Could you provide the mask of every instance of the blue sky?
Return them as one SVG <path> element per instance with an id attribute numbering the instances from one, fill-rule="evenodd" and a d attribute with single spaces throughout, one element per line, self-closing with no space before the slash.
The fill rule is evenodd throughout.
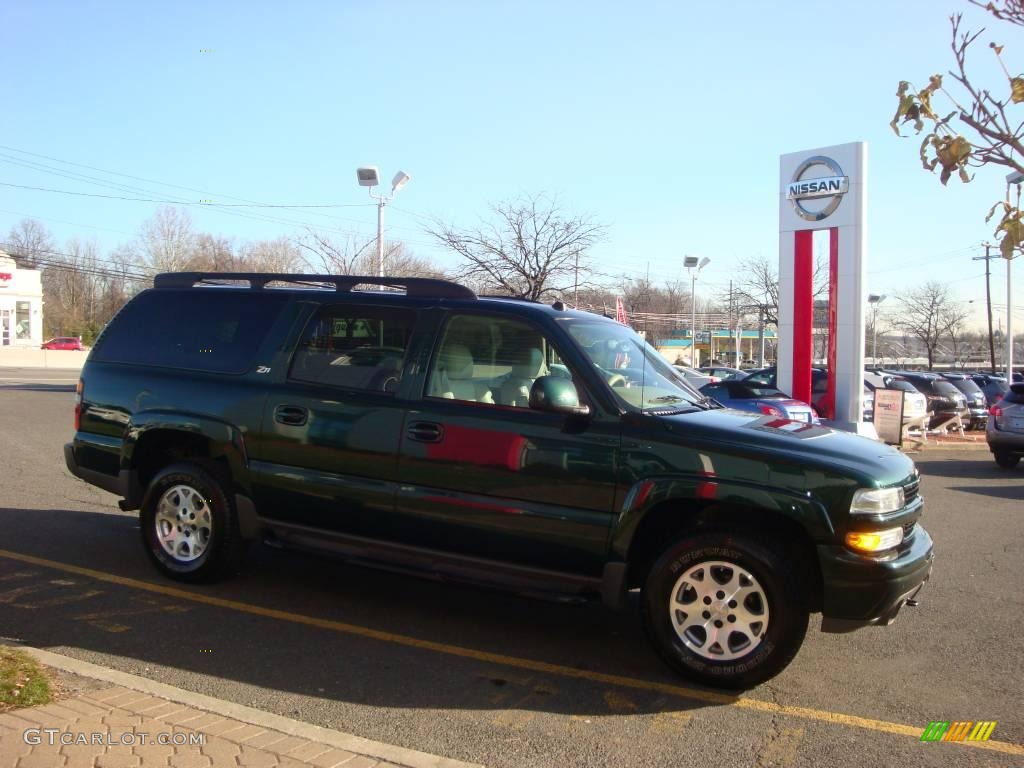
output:
<path id="1" fill-rule="evenodd" d="M 857 140 L 869 141 L 869 290 L 892 295 L 931 278 L 949 282 L 960 300 L 984 303 L 983 263 L 970 261 L 992 232 L 983 215 L 1003 193 L 1003 172 L 985 169 L 969 186 L 952 181 L 947 189 L 919 168 L 916 138 L 897 139 L 888 127 L 900 78 L 923 84 L 930 73 L 950 68 L 948 13 L 962 9 L 969 26 L 986 25 L 1016 65 L 1024 59 L 1004 27 L 964 0 L 734 3 L 480 2 L 165 3 L 47 2 L 3 4 L 0 20 L 7 32 L 0 57 L 6 87 L 2 146 L 162 182 L 118 180 L 156 193 L 228 202 L 228 196 L 264 202 L 351 204 L 329 213 L 291 210 L 272 214 L 289 222 L 271 222 L 193 206 L 195 227 L 242 240 L 297 233 L 302 220 L 372 237 L 376 213 L 353 177 L 357 165 L 378 164 L 386 180 L 400 168 L 414 177 L 387 211 L 388 234 L 408 241 L 418 253 L 452 264 L 421 231 L 425 216 L 471 225 L 496 201 L 536 192 L 554 194 L 570 210 L 590 214 L 610 227 L 593 256 L 604 271 L 662 279 L 681 278 L 684 253 L 712 257 L 703 282 L 706 291 L 726 287 L 743 255 L 777 256 L 778 156 L 791 151 Z M 154 204 L 68 196 L 0 186 L 0 234 L 25 215 L 39 217 L 60 239 L 94 236 L 104 252 L 131 238 Z M 109 176 L 0 148 L 0 182 L 115 195 L 115 191 L 9 161 L 15 157 L 111 180 Z M 986 46 L 976 47 L 974 65 L 995 87 L 998 73 Z M 1005 303 L 1004 264 L 995 263 L 995 303 Z"/>

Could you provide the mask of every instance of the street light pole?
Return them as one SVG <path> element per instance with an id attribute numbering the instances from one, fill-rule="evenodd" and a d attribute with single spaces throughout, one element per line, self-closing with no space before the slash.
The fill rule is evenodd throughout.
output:
<path id="1" fill-rule="evenodd" d="M 407 173 L 400 171 L 393 178 L 391 191 L 390 195 L 380 194 L 374 194 L 373 190 L 379 183 L 379 174 L 376 165 L 357 168 L 357 178 L 359 185 L 369 187 L 369 194 L 371 198 L 377 201 L 378 212 L 377 221 L 377 250 L 378 276 L 383 278 L 385 274 L 384 263 L 384 238 L 383 215 L 384 206 L 391 201 L 397 192 L 409 182 L 411 178 Z"/>
<path id="2" fill-rule="evenodd" d="M 872 363 L 877 366 L 877 321 L 878 305 L 885 300 L 886 295 L 869 294 L 868 301 L 872 308 Z"/>
<path id="3" fill-rule="evenodd" d="M 706 257 L 699 259 L 694 256 L 684 256 L 684 267 L 690 272 L 691 280 L 691 353 L 690 362 L 692 367 L 697 367 L 696 350 L 696 344 L 695 307 L 695 283 L 698 273 L 710 262 L 710 258 Z"/>

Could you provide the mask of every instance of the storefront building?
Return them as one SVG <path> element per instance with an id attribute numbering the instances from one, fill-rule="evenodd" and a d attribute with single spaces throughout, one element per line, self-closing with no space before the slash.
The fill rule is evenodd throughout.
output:
<path id="1" fill-rule="evenodd" d="M 17 268 L 16 263 L 7 253 L 0 251 L 0 348 L 22 347 L 38 349 L 43 342 L 43 300 L 41 274 L 39 270 Z"/>

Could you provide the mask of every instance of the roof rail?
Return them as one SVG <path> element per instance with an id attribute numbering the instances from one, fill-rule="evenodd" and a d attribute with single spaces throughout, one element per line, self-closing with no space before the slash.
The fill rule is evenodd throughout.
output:
<path id="1" fill-rule="evenodd" d="M 252 289 L 263 290 L 269 282 L 286 282 L 309 286 L 319 283 L 333 284 L 337 291 L 351 292 L 356 285 L 370 284 L 391 288 L 404 288 L 407 295 L 412 297 L 456 299 L 475 299 L 476 295 L 468 288 L 457 283 L 440 279 L 408 277 L 385 277 L 345 275 L 289 274 L 281 273 L 231 272 L 170 272 L 156 275 L 154 279 L 154 289 L 191 288 L 199 284 L 216 285 L 220 281 L 247 281 Z"/>

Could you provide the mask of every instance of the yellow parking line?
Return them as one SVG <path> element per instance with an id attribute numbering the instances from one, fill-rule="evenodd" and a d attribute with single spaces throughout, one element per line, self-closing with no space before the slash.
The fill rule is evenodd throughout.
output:
<path id="1" fill-rule="evenodd" d="M 904 736 L 919 738 L 925 726 L 913 726 L 817 709 L 779 704 L 755 699 L 689 688 L 684 686 L 637 679 L 446 644 L 342 622 L 310 616 L 192 592 L 179 588 L 152 583 L 24 554 L 0 549 L 0 556 L 11 560 L 89 577 L 101 581 L 226 609 L 444 654 L 504 666 L 635 689 L 662 693 L 703 702 L 839 725 Z M 1024 756 L 1024 746 L 1002 741 L 971 742 L 953 742 L 964 746 Z"/>

